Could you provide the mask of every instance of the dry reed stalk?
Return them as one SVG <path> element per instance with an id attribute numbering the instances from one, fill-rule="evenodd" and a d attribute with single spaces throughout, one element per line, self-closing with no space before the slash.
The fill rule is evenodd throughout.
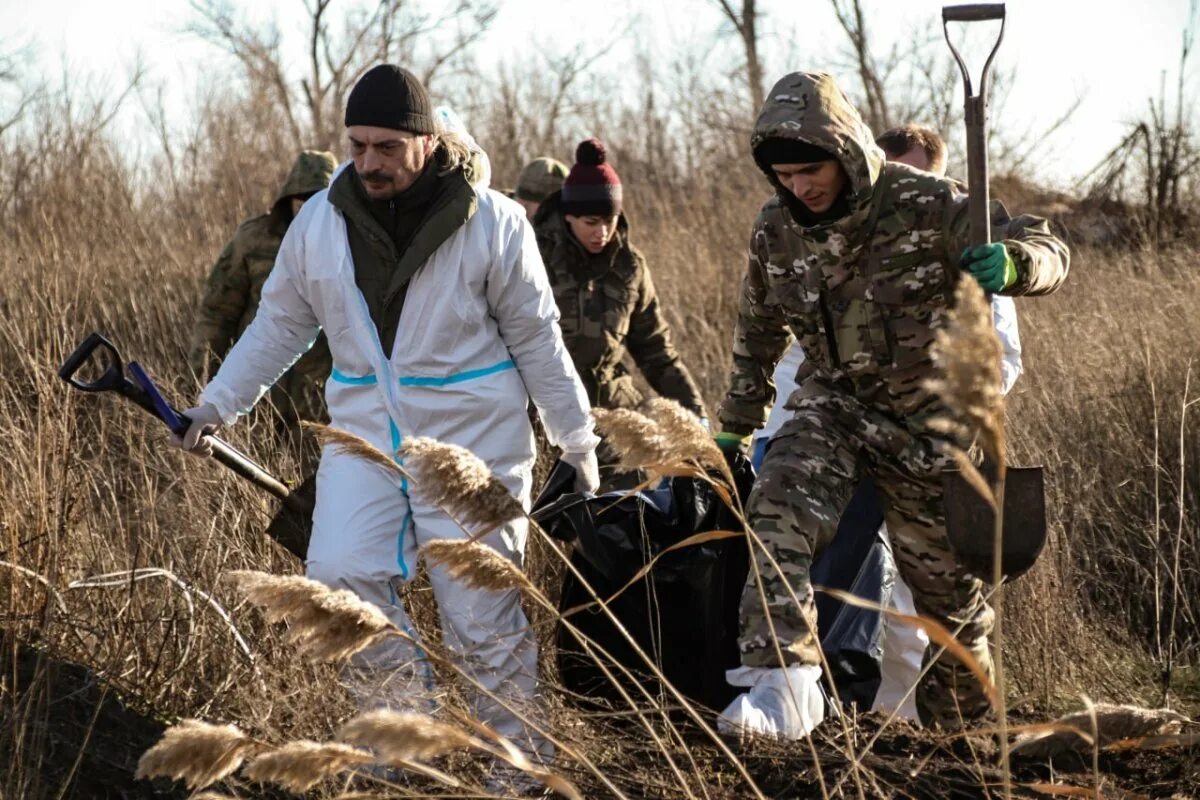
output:
<path id="1" fill-rule="evenodd" d="M 629 409 L 597 409 L 592 411 L 597 431 L 616 456 L 619 464 L 629 470 L 646 470 L 657 475 L 672 475 L 677 474 L 694 475 L 698 469 L 694 466 L 699 460 L 696 452 L 688 448 L 690 437 L 684 437 L 683 442 L 671 435 L 677 432 L 665 427 L 645 414 Z"/>
<path id="2" fill-rule="evenodd" d="M 295 792 L 304 792 L 321 781 L 335 776 L 349 767 L 373 764 L 375 760 L 371 754 L 344 744 L 334 743 L 324 743 L 303 740 L 288 743 L 279 748 L 256 757 L 242 770 L 246 777 L 256 782 L 276 784 Z"/>
<path id="3" fill-rule="evenodd" d="M 343 430 L 330 426 L 302 420 L 301 425 L 303 429 L 313 434 L 320 444 L 331 446 L 337 450 L 348 455 L 360 458 L 378 466 L 400 478 L 406 477 L 403 469 L 388 455 L 363 438 Z"/>
<path id="4" fill-rule="evenodd" d="M 338 735 L 340 739 L 369 748 L 377 754 L 381 760 L 391 763 L 428 760 L 452 751 L 471 747 L 476 743 L 469 735 L 454 727 L 422 714 L 377 710 L 357 716 L 343 726 Z"/>
<path id="5" fill-rule="evenodd" d="M 993 662 L 997 703 L 994 702 L 1001 731 L 999 739 L 1003 798 L 1012 798 L 1012 781 L 1009 750 L 1003 627 L 1004 622 L 1002 557 L 1003 549 L 1003 516 L 1006 474 L 1005 411 L 1001 370 L 1002 351 L 995 332 L 990 303 L 975 279 L 964 276 L 959 280 L 947 327 L 937 333 L 932 355 L 942 377 L 926 382 L 926 389 L 940 397 L 950 412 L 950 418 L 935 419 L 930 426 L 951 436 L 958 444 L 950 450 L 961 471 L 978 494 L 989 501 L 993 510 L 993 566 L 992 583 L 995 587 L 993 636 L 995 644 Z M 962 449 L 973 438 L 996 466 L 996 476 L 990 486 Z"/>
<path id="6" fill-rule="evenodd" d="M 1012 746 L 1010 754 L 1045 760 L 1068 754 L 1083 754 L 1095 748 L 1100 749 L 1119 741 L 1155 736 L 1179 735 L 1188 717 L 1168 709 L 1147 709 L 1130 705 L 1096 704 L 1090 708 L 1063 716 L 1047 726 L 1047 730 L 1020 735 Z M 1094 743 L 1088 739 L 1092 737 L 1095 730 Z"/>
<path id="7" fill-rule="evenodd" d="M 940 378 L 927 381 L 925 389 L 941 398 L 950 409 L 952 417 L 934 420 L 934 427 L 962 442 L 969 442 L 978 432 L 980 444 L 987 454 L 997 461 L 1003 458 L 1005 449 L 1004 432 L 1004 400 L 1001 373 L 1002 350 L 995 331 L 989 302 L 975 280 L 964 277 L 959 283 L 955 294 L 956 304 L 949 316 L 949 322 L 945 329 L 938 331 L 933 351 L 934 361 L 942 373 Z"/>
<path id="8" fill-rule="evenodd" d="M 449 574 L 473 588 L 497 591 L 532 588 L 528 579 L 518 567 L 492 548 L 482 543 L 464 540 L 439 539 L 428 542 L 420 548 L 428 560 L 445 567 Z"/>
<path id="9" fill-rule="evenodd" d="M 401 449 L 405 464 L 424 493 L 433 503 L 446 509 L 464 524 L 481 526 L 487 529 L 498 527 L 525 514 L 523 506 L 490 470 L 485 463 L 466 448 L 422 437 L 407 439 Z"/>
<path id="10" fill-rule="evenodd" d="M 673 400 L 657 397 L 644 403 L 646 416 L 658 426 L 659 435 L 671 442 L 673 450 L 688 457 L 702 467 L 720 471 L 732 481 L 727 461 L 708 430 L 702 425 L 699 417 Z"/>
<path id="11" fill-rule="evenodd" d="M 380 637 L 393 633 L 397 630 L 376 606 L 345 590 L 333 590 L 318 582 L 298 576 L 277 576 L 255 571 L 228 572 L 228 578 L 249 601 L 262 609 L 268 620 L 275 622 L 284 621 L 288 623 L 288 639 L 310 658 L 321 661 L 338 661 L 348 658 L 371 644 Z"/>
<path id="12" fill-rule="evenodd" d="M 193 719 L 186 719 L 165 731 L 161 739 L 140 757 L 135 774 L 135 778 L 167 777 L 185 782 L 190 790 L 207 786 L 233 773 L 242 763 L 248 750 L 256 746 L 256 742 L 233 725 L 214 725 Z"/>

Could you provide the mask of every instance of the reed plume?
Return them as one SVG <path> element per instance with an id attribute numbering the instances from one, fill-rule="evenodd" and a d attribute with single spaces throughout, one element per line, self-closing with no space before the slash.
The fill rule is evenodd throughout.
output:
<path id="1" fill-rule="evenodd" d="M 252 781 L 277 784 L 294 792 L 303 792 L 325 779 L 333 777 L 350 767 L 372 764 L 375 760 L 371 754 L 340 743 L 324 743 L 303 740 L 287 743 L 279 748 L 259 756 L 249 763 L 242 772 Z"/>
<path id="2" fill-rule="evenodd" d="M 487 466 L 483 461 L 465 448 L 422 437 L 405 440 L 401 449 L 405 467 L 412 473 L 414 481 L 431 502 L 446 509 L 464 524 L 480 526 L 486 529 L 498 527 L 525 514 L 521 504 Z"/>
<path id="3" fill-rule="evenodd" d="M 658 426 L 658 435 L 670 442 L 672 451 L 694 461 L 704 468 L 728 472 L 728 465 L 724 455 L 716 444 L 710 432 L 704 428 L 699 417 L 673 400 L 657 397 L 645 402 L 645 415 Z"/>
<path id="4" fill-rule="evenodd" d="M 998 462 L 1003 456 L 1005 446 L 1004 429 L 1004 401 L 1001 372 L 1002 351 L 993 324 L 990 304 L 976 280 L 965 278 L 960 280 L 956 292 L 956 306 L 950 313 L 948 326 L 938 332 L 932 354 L 942 377 L 927 381 L 926 390 L 939 396 L 950 410 L 952 417 L 933 420 L 934 427 L 950 435 L 964 446 L 978 434 L 978 440 L 987 455 Z"/>
<path id="5" fill-rule="evenodd" d="M 384 761 L 391 763 L 428 760 L 452 751 L 472 746 L 473 739 L 461 730 L 422 714 L 377 710 L 359 715 L 345 724 L 339 733 L 339 739 L 370 748 Z"/>
<path id="6" fill-rule="evenodd" d="M 185 782 L 190 790 L 205 787 L 233 773 L 242 763 L 248 751 L 257 743 L 233 725 L 214 725 L 193 719 L 186 719 L 166 730 L 160 740 L 140 757 L 135 774 L 135 778 L 167 777 Z"/>
<path id="7" fill-rule="evenodd" d="M 277 576 L 255 571 L 236 571 L 228 574 L 229 579 L 248 600 L 262 609 L 267 619 L 274 622 L 285 621 L 288 625 L 288 639 L 310 658 L 321 661 L 339 661 L 348 658 L 371 644 L 380 637 L 397 630 L 376 606 L 345 590 L 332 590 L 323 584 L 298 576 Z"/>
<path id="8" fill-rule="evenodd" d="M 445 567 L 449 574 L 472 588 L 500 591 L 529 588 L 530 584 L 523 572 L 512 562 L 490 547 L 482 543 L 463 540 L 440 539 L 428 542 L 420 548 L 429 561 Z"/>
<path id="9" fill-rule="evenodd" d="M 403 469 L 388 455 L 363 438 L 338 428 L 314 422 L 302 421 L 301 424 L 303 429 L 313 434 L 320 444 L 333 447 L 337 451 L 365 460 L 401 478 L 405 477 Z"/>

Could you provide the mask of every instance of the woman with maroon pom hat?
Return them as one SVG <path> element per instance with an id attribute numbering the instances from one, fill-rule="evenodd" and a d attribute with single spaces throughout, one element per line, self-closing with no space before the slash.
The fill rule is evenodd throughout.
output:
<path id="1" fill-rule="evenodd" d="M 622 213 L 622 187 L 617 173 L 607 161 L 604 145 L 594 137 L 577 145 L 576 159 L 560 191 L 546 198 L 533 221 L 539 247 L 561 315 L 562 336 L 594 407 L 631 409 L 643 400 L 623 362 L 626 353 L 630 354 L 651 387 L 659 394 L 704 417 L 703 403 L 698 387 L 677 353 L 643 255 L 630 244 L 628 222 Z"/>

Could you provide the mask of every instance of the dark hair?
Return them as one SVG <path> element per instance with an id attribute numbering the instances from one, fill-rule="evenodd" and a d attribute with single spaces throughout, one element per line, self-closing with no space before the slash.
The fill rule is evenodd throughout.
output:
<path id="1" fill-rule="evenodd" d="M 889 158 L 900 157 L 915 147 L 920 147 L 926 154 L 930 162 L 930 171 L 936 173 L 944 170 L 947 150 L 945 142 L 939 134 L 931 128 L 914 124 L 906 124 L 886 131 L 876 139 L 876 143 L 883 149 Z"/>

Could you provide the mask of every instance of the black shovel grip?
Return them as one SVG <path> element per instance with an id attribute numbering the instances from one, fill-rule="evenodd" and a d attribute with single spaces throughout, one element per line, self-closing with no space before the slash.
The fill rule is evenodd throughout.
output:
<path id="1" fill-rule="evenodd" d="M 944 6 L 942 12 L 944 22 L 970 22 L 1005 19 L 1005 3 L 979 3 L 971 4 Z"/>
<path id="2" fill-rule="evenodd" d="M 77 390 L 88 392 L 117 391 L 122 378 L 121 357 L 115 346 L 99 333 L 92 333 L 67 357 L 58 370 L 59 377 Z M 96 380 L 89 382 L 76 378 L 76 374 L 84 364 L 88 362 L 99 348 L 109 355 L 110 362 L 105 372 Z"/>

